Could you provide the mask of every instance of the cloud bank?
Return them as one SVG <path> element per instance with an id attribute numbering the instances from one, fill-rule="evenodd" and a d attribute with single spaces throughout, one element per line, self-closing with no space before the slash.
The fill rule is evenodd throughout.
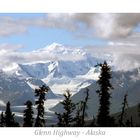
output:
<path id="1" fill-rule="evenodd" d="M 27 26 L 25 25 L 21 22 L 19 21 L 21 20 L 16 20 L 10 17 L 0 17 L 0 36 L 6 37 L 9 36 L 17 34 L 22 34 L 26 32 L 27 30 Z"/>
<path id="2" fill-rule="evenodd" d="M 74 37 L 78 34 L 83 35 L 85 38 L 90 36 L 92 38 L 96 37 L 108 40 L 108 43 L 106 46 L 98 47 L 93 46 L 89 47 L 89 48 L 85 50 L 94 55 L 98 53 L 100 58 L 102 53 L 111 54 L 113 57 L 113 65 L 117 66 L 117 70 L 127 70 L 135 68 L 140 66 L 140 34 L 135 29 L 139 26 L 140 20 L 140 13 L 134 13 L 120 14 L 122 13 L 115 14 L 105 13 L 107 14 L 84 13 L 74 14 L 76 13 L 66 14 L 60 14 L 47 14 L 41 17 L 35 18 L 31 18 L 15 19 L 7 17 L 0 17 L 0 36 L 4 36 L 4 37 L 26 33 L 32 27 L 42 28 L 44 29 L 57 28 L 64 29 L 73 33 Z M 18 48 L 24 47 L 20 44 L 18 45 L 0 44 L 0 58 L 2 61 L 0 67 L 13 63 L 24 63 L 37 61 L 52 60 L 61 60 L 65 58 L 67 60 L 77 60 L 83 58 L 80 56 L 74 57 L 69 55 L 65 55 L 65 57 L 61 56 L 55 56 L 52 54 L 40 50 L 29 52 L 18 52 Z"/>
<path id="3" fill-rule="evenodd" d="M 62 46 L 63 45 L 57 44 L 53 44 L 44 48 L 37 50 L 29 52 L 19 52 L 17 49 L 23 46 L 20 45 L 12 46 L 8 45 L 10 44 L 5 44 L 0 46 L 0 60 L 2 60 L 0 64 L 0 69 L 12 66 L 16 63 L 32 63 L 48 61 L 48 60 L 55 61 L 75 61 L 82 60 L 86 58 L 87 54 L 89 54 L 98 59 L 107 60 L 108 60 L 113 67 L 115 67 L 115 70 L 131 71 L 132 69 L 140 67 L 140 33 L 135 33 L 130 36 L 124 39 L 119 39 L 111 41 L 108 42 L 108 45 L 104 46 L 89 46 L 82 48 L 84 49 L 74 48 L 70 47 L 70 48 Z M 7 49 L 7 48 L 11 48 L 12 49 Z"/>
<path id="4" fill-rule="evenodd" d="M 85 55 L 86 53 L 82 50 L 78 48 L 66 47 L 63 46 L 63 45 L 55 43 L 51 44 L 46 47 L 36 50 L 29 52 L 21 52 L 17 50 L 23 46 L 19 44 L 20 45 L 16 45 L 4 44 L 0 45 L 0 60 L 2 60 L 0 64 L 0 69 L 6 69 L 6 67 L 12 67 L 14 64 L 19 63 L 19 64 L 26 63 L 30 63 L 45 62 L 49 60 L 50 61 L 61 61 L 59 60 L 66 61 L 73 61 L 82 60 L 86 57 Z"/>
<path id="5" fill-rule="evenodd" d="M 115 70 L 122 70 L 126 71 L 130 70 L 131 71 L 132 69 L 140 67 L 140 33 L 133 33 L 133 34 L 129 36 L 124 39 L 118 39 L 111 41 L 108 42 L 108 45 L 100 47 L 92 46 L 88 46 L 86 47 L 86 51 L 90 53 L 94 56 L 94 55 L 103 59 L 110 60 L 111 60 L 111 64 L 115 67 Z M 104 55 L 105 55 L 107 57 L 104 57 Z M 104 54 L 109 54 L 107 55 Z"/>
<path id="6" fill-rule="evenodd" d="M 140 22 L 140 15 L 139 13 L 135 13 L 119 14 L 110 14 L 104 13 L 106 14 L 84 13 L 80 13 L 74 14 L 76 13 L 66 14 L 63 13 L 59 14 L 50 14 L 52 13 L 36 18 L 31 18 L 15 19 L 8 17 L 1 17 L 0 20 L 0 36 L 9 36 L 15 34 L 19 34 L 26 33 L 29 29 L 29 28 L 34 26 L 48 29 L 49 28 L 58 28 L 65 29 L 72 32 L 74 34 L 79 32 L 80 33 L 86 34 L 85 37 L 89 35 L 94 38 L 96 36 L 107 39 L 126 37 L 131 34 L 133 30 Z"/>

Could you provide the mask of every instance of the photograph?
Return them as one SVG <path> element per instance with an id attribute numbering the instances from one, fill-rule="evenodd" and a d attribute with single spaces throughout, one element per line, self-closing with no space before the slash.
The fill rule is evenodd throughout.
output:
<path id="1" fill-rule="evenodd" d="M 84 127 L 140 127 L 140 13 L 51 13 L 0 13 L 0 127 Z"/>

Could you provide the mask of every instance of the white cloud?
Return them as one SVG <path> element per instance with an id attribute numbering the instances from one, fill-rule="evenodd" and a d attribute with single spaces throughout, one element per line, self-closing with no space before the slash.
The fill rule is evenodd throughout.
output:
<path id="1" fill-rule="evenodd" d="M 80 13 L 76 14 L 48 14 L 48 16 L 41 21 L 43 22 L 39 22 L 40 24 L 40 26 L 52 27 L 56 28 L 65 28 L 69 30 L 73 30 L 80 31 L 81 34 L 81 30 L 88 30 L 92 37 L 94 37 L 96 34 L 98 37 L 110 39 L 115 38 L 119 38 L 128 36 L 133 30 L 140 22 L 140 14 L 136 13 L 131 13 L 123 14 L 125 13 L 115 14 L 110 14 L 104 13 L 106 14 L 84 13 Z"/>
<path id="2" fill-rule="evenodd" d="M 125 37 L 129 35 L 133 30 L 140 22 L 140 14 L 134 13 L 130 13 L 126 14 L 122 13 L 120 14 L 97 14 L 95 18 L 95 22 L 94 25 L 97 33 L 99 37 L 107 38 L 108 39 Z"/>
<path id="3" fill-rule="evenodd" d="M 108 45 L 103 47 L 93 47 L 88 49 L 90 53 L 93 52 L 93 54 L 98 53 L 109 53 L 113 54 L 114 59 L 113 62 L 115 66 L 117 66 L 117 70 L 126 70 L 135 68 L 140 66 L 140 33 L 134 33 L 133 30 L 140 22 L 140 14 L 135 13 L 121 14 L 90 14 L 83 13 L 77 14 L 71 13 L 73 14 L 48 14 L 44 16 L 36 18 L 32 18 L 16 20 L 12 18 L 6 17 L 0 18 L 0 36 L 7 36 L 15 34 L 19 34 L 27 32 L 30 27 L 35 26 L 33 27 L 52 28 L 59 28 L 68 30 L 73 32 L 74 35 L 80 33 L 84 35 L 83 37 L 91 36 L 94 40 L 95 34 L 100 38 L 108 39 Z M 18 48 L 23 47 L 22 45 L 18 45 L 0 44 L 0 61 L 1 59 L 0 67 L 7 65 L 11 63 L 21 63 L 37 61 L 51 60 L 64 59 L 74 60 L 81 59 L 81 56 L 74 57 L 74 59 L 69 55 L 61 56 L 55 56 L 52 54 L 45 52 L 36 51 L 30 52 L 17 52 Z"/>
<path id="4" fill-rule="evenodd" d="M 8 17 L 1 17 L 0 20 L 0 36 L 6 36 L 16 34 L 21 34 L 27 32 L 29 28 L 34 26 L 35 27 L 52 28 L 58 28 L 65 29 L 71 31 L 73 31 L 73 34 L 77 34 L 79 33 L 84 35 L 84 37 L 89 36 L 89 35 L 94 38 L 95 34 L 99 37 L 108 39 L 113 38 L 119 38 L 128 36 L 133 30 L 140 22 L 140 14 L 138 13 L 131 13 L 123 14 L 125 13 L 112 14 L 108 13 L 103 14 L 87 13 L 64 13 L 56 13 L 58 14 L 53 13 L 53 14 L 50 13 L 43 16 L 34 18 L 15 19 Z"/>
<path id="5" fill-rule="evenodd" d="M 127 37 L 124 39 L 117 39 L 109 42 L 107 46 L 98 47 L 92 46 L 87 47 L 86 50 L 93 55 L 96 55 L 98 57 L 108 59 L 107 57 L 104 57 L 104 54 L 112 54 L 110 55 L 114 58 L 110 58 L 113 60 L 112 65 L 115 66 L 116 70 L 132 70 L 132 69 L 140 67 L 140 33 L 133 33 L 132 35 Z"/>
<path id="6" fill-rule="evenodd" d="M 16 34 L 21 34 L 26 32 L 27 31 L 27 27 L 23 24 L 19 21 L 21 20 L 16 20 L 12 18 L 8 17 L 0 17 L 0 36 L 8 36 Z"/>
<path id="7" fill-rule="evenodd" d="M 111 65 L 115 66 L 116 70 L 130 70 L 134 68 L 140 67 L 140 46 L 139 48 L 140 40 L 140 33 L 133 33 L 132 35 L 127 37 L 124 39 L 118 39 L 110 41 L 107 46 L 100 46 L 94 47 L 96 46 L 92 46 L 85 48 L 86 51 L 96 57 L 104 59 L 108 59 L 109 58 L 113 61 Z M 85 53 L 79 50 L 81 49 L 75 48 L 70 48 L 70 50 L 68 50 L 68 46 L 66 50 L 62 55 L 61 51 L 57 52 L 56 50 L 59 46 L 54 47 L 56 48 L 51 47 L 57 45 L 58 44 L 54 44 L 50 47 L 52 51 L 48 47 L 30 52 L 20 52 L 19 53 L 18 48 L 23 47 L 22 45 L 15 45 L 3 44 L 1 45 L 0 46 L 0 60 L 2 60 L 0 64 L 0 68 L 10 68 L 7 66 L 13 66 L 13 64 L 18 63 L 31 63 L 39 61 L 56 60 L 65 60 L 74 61 L 84 59 L 86 55 Z M 106 54 L 111 54 L 111 59 L 109 55 L 104 55 Z M 59 48 L 59 50 L 63 50 L 63 46 L 62 48 Z M 58 53 L 53 52 L 53 51 L 54 50 Z"/>
<path id="8" fill-rule="evenodd" d="M 4 68 L 5 69 L 15 66 L 15 63 L 31 63 L 45 61 L 50 60 L 54 61 L 53 60 L 59 61 L 60 60 L 74 61 L 84 59 L 85 56 L 84 55 L 78 48 L 69 48 L 67 46 L 65 51 L 65 47 L 55 44 L 50 45 L 50 49 L 51 47 L 54 49 L 50 50 L 49 47 L 47 47 L 37 50 L 29 52 L 24 52 L 18 51 L 19 48 L 24 46 L 19 45 L 15 45 L 5 44 L 1 44 L 0 47 L 0 60 L 2 60 L 0 64 L 0 69 Z M 57 47 L 61 47 L 58 50 L 60 50 L 60 53 L 59 51 L 57 52 Z M 61 52 L 62 49 L 63 55 Z M 54 45 L 55 48 L 53 48 Z"/>
<path id="9" fill-rule="evenodd" d="M 0 45 L 0 52 L 1 50 L 10 51 L 15 51 L 24 47 L 22 44 L 12 45 L 13 44 L 3 43 L 1 44 Z"/>

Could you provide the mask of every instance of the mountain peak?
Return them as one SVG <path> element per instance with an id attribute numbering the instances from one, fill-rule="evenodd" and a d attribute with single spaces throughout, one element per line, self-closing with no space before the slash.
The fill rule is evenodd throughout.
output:
<path id="1" fill-rule="evenodd" d="M 53 51 L 62 51 L 66 49 L 66 47 L 65 47 L 61 44 L 55 43 L 51 43 L 53 44 L 47 46 L 42 50 Z"/>

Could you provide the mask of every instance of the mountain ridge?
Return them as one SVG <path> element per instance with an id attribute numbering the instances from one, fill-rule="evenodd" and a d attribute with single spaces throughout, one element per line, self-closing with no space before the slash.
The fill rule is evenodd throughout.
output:
<path id="1" fill-rule="evenodd" d="M 94 66 L 98 63 L 102 63 L 103 62 L 103 58 L 108 58 L 108 62 L 110 63 L 113 70 L 115 69 L 110 60 L 110 58 L 113 59 L 110 55 L 111 54 L 104 54 L 101 58 L 101 60 L 99 57 L 93 56 L 85 51 L 85 49 L 81 48 L 77 48 L 65 46 L 60 44 L 55 43 L 38 50 L 36 50 L 36 53 L 38 53 L 52 56 L 52 59 L 47 59 L 47 55 L 45 60 L 43 61 L 35 61 L 23 63 L 13 63 L 10 68 L 10 66 L 4 67 L 1 71 L 0 75 L 2 76 L 1 73 L 5 73 L 5 78 L 9 77 L 12 79 L 16 78 L 18 82 L 19 80 L 23 81 L 16 84 L 18 85 L 23 83 L 32 90 L 33 85 L 29 83 L 28 79 L 34 79 L 38 84 L 38 82 L 44 84 L 45 84 L 50 87 L 51 90 L 53 95 L 61 94 L 61 95 L 66 91 L 64 90 L 69 89 L 73 95 L 79 92 L 80 90 L 89 86 L 97 81 L 99 77 L 100 71 L 101 70 Z M 133 70 L 132 70 L 131 78 L 134 80 L 138 81 L 140 76 L 138 74 L 136 77 L 134 73 L 133 75 Z M 118 83 L 122 86 L 123 86 L 124 83 Z M 121 81 L 119 75 L 118 81 Z M 14 90 L 11 85 L 11 91 Z M 119 70 L 115 72 L 119 74 Z M 6 89 L 7 91 L 7 89 L 8 88 L 3 85 Z M 127 73 L 131 73 L 131 72 L 124 72 Z M 125 80 L 130 80 L 127 76 L 128 79 Z M 136 70 L 139 71 L 139 68 Z M 1 92 L 5 92 L 3 91 L 1 90 Z"/>

